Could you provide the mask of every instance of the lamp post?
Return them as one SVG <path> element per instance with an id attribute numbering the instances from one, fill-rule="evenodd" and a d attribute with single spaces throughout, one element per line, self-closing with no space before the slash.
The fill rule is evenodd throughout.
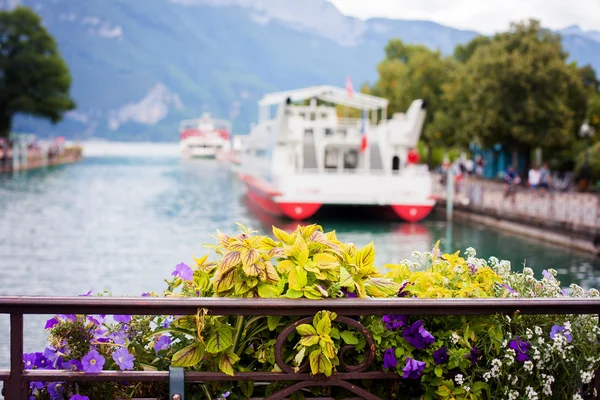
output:
<path id="1" fill-rule="evenodd" d="M 579 133 L 580 137 L 586 138 L 586 149 L 584 167 L 584 174 L 585 178 L 589 183 L 589 154 L 590 140 L 592 136 L 593 136 L 595 132 L 594 128 L 590 127 L 588 122 L 586 119 L 580 128 Z"/>

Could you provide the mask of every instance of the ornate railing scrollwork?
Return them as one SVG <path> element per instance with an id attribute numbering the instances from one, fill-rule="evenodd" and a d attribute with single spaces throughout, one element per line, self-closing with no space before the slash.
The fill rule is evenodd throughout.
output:
<path id="1" fill-rule="evenodd" d="M 293 385 L 279 391 L 266 398 L 269 400 L 278 400 L 283 399 L 299 390 L 304 388 L 318 386 L 322 387 L 333 386 L 342 387 L 364 399 L 375 400 L 380 398 L 355 385 L 345 380 L 350 379 L 357 379 L 356 373 L 365 372 L 373 363 L 375 356 L 375 344 L 371 335 L 367 329 L 359 322 L 351 318 L 341 316 L 337 316 L 333 322 L 344 324 L 356 329 L 366 340 L 364 359 L 357 365 L 348 365 L 345 361 L 344 355 L 349 351 L 355 349 L 355 345 L 345 345 L 340 348 L 338 352 L 338 356 L 341 369 L 347 372 L 336 372 L 330 377 L 321 374 L 312 376 L 310 380 L 306 380 L 298 382 Z M 309 367 L 309 362 L 307 358 L 297 367 L 292 367 L 284 361 L 283 349 L 288 337 L 294 332 L 299 325 L 312 323 L 314 317 L 307 317 L 298 320 L 289 325 L 278 335 L 275 345 L 275 359 L 277 364 L 282 371 L 292 375 L 305 373 Z M 388 379 L 397 379 L 399 375 L 392 373 L 377 373 Z"/>

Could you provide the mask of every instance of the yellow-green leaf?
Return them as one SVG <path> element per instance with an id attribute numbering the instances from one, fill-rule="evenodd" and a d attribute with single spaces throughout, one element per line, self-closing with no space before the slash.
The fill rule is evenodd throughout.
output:
<path id="1" fill-rule="evenodd" d="M 220 263 L 220 269 L 228 270 L 228 269 L 232 268 L 241 262 L 241 257 L 239 252 L 228 252 L 223 258 Z"/>
<path id="2" fill-rule="evenodd" d="M 171 363 L 174 367 L 192 367 L 196 365 L 201 361 L 205 351 L 204 345 L 199 342 L 192 345 L 186 347 L 178 351 L 173 355 Z"/>
<path id="3" fill-rule="evenodd" d="M 260 297 L 263 298 L 275 298 L 279 296 L 280 292 L 279 288 L 275 285 L 271 284 L 262 284 L 258 286 L 258 292 Z"/>
<path id="4" fill-rule="evenodd" d="M 223 326 L 213 332 L 209 339 L 207 343 L 206 348 L 209 353 L 214 354 L 224 351 L 232 345 L 232 339 L 233 339 L 231 330 L 227 327 Z"/>
<path id="5" fill-rule="evenodd" d="M 373 242 L 371 242 L 363 248 L 357 252 L 356 257 L 356 262 L 359 267 L 359 269 L 363 270 L 369 270 L 373 266 L 375 254 L 375 250 Z"/>
<path id="6" fill-rule="evenodd" d="M 358 339 L 354 333 L 349 331 L 343 331 L 339 334 L 345 343 L 350 345 L 354 345 L 358 344 L 359 340 Z"/>
<path id="7" fill-rule="evenodd" d="M 254 277 L 260 276 L 265 267 L 264 263 L 261 261 L 257 260 L 255 263 L 251 264 L 244 264 L 242 268 L 244 272 L 247 276 Z"/>
<path id="8" fill-rule="evenodd" d="M 269 330 L 272 331 L 276 329 L 280 321 L 281 317 L 282 316 L 268 316 L 267 319 Z"/>
<path id="9" fill-rule="evenodd" d="M 335 350 L 333 342 L 331 338 L 327 335 L 328 336 L 321 336 L 319 340 L 319 344 L 321 348 L 323 354 L 329 358 L 329 359 L 333 359 L 335 356 Z"/>
<path id="10" fill-rule="evenodd" d="M 277 266 L 277 270 L 282 274 L 288 274 L 290 270 L 296 266 L 292 261 L 288 260 L 284 260 L 279 262 Z"/>
<path id="11" fill-rule="evenodd" d="M 311 352 L 309 356 L 310 363 L 311 369 L 311 373 L 314 375 L 320 373 L 322 373 L 329 377 L 332 373 L 332 365 L 330 360 L 322 353 L 320 349 Z"/>
<path id="12" fill-rule="evenodd" d="M 367 295 L 374 297 L 386 297 L 397 296 L 399 290 L 401 286 L 398 284 L 388 279 L 380 278 L 372 278 L 365 284 Z"/>
<path id="13" fill-rule="evenodd" d="M 220 293 L 226 291 L 230 289 L 234 286 L 236 279 L 237 274 L 235 268 L 230 268 L 229 270 L 223 271 L 220 268 L 215 275 L 214 280 L 214 284 L 215 292 Z"/>
<path id="14" fill-rule="evenodd" d="M 225 353 L 222 353 L 219 362 L 219 369 L 224 373 L 233 377 L 234 373 L 233 366 L 240 358 L 234 353 L 229 351 Z"/>
<path id="15" fill-rule="evenodd" d="M 307 272 L 300 266 L 295 266 L 289 273 L 288 280 L 290 288 L 297 290 L 302 290 L 306 286 L 307 282 Z"/>
<path id="16" fill-rule="evenodd" d="M 334 268 L 338 266 L 339 262 L 337 257 L 331 254 L 327 253 L 318 253 L 313 256 L 313 262 L 318 265 L 322 268 Z"/>
<path id="17" fill-rule="evenodd" d="M 300 366 L 304 358 L 306 350 L 306 347 L 302 347 L 298 353 L 294 358 L 295 364 L 296 366 Z"/>
<path id="18" fill-rule="evenodd" d="M 241 260 L 244 266 L 248 266 L 253 264 L 257 262 L 260 258 L 260 254 L 258 250 L 251 248 L 253 249 L 246 249 L 241 252 Z"/>
<path id="19" fill-rule="evenodd" d="M 265 261 L 264 263 L 264 267 L 262 275 L 263 280 L 270 283 L 277 283 L 280 279 L 276 269 L 270 261 Z"/>
<path id="20" fill-rule="evenodd" d="M 300 298 L 303 296 L 303 292 L 289 288 L 287 291 L 285 297 L 293 299 Z"/>
<path id="21" fill-rule="evenodd" d="M 293 253 L 297 260 L 299 266 L 304 266 L 308 259 L 309 255 L 309 251 L 307 245 L 302 236 L 298 236 L 294 243 Z"/>
<path id="22" fill-rule="evenodd" d="M 340 279 L 339 283 L 341 287 L 351 288 L 355 288 L 355 283 L 347 269 L 343 267 L 340 267 Z"/>
<path id="23" fill-rule="evenodd" d="M 276 238 L 283 242 L 287 244 L 292 244 L 293 240 L 291 236 L 286 232 L 274 226 L 272 228 L 273 234 Z"/>
<path id="24" fill-rule="evenodd" d="M 330 316 L 326 314 L 321 317 L 316 326 L 316 330 L 319 335 L 328 335 L 331 331 L 331 321 L 329 317 Z"/>
<path id="25" fill-rule="evenodd" d="M 312 325 L 308 324 L 302 324 L 296 327 L 296 331 L 302 336 L 312 335 L 316 335 L 317 333 L 315 329 Z"/>
<path id="26" fill-rule="evenodd" d="M 322 293 L 314 287 L 312 286 L 308 286 L 310 287 L 305 287 L 303 290 L 304 296 L 309 299 L 318 300 L 322 298 Z"/>

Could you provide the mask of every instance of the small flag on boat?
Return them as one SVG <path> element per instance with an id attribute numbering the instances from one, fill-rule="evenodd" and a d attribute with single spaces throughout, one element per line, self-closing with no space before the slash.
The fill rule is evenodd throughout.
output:
<path id="1" fill-rule="evenodd" d="M 346 80 L 346 88 L 348 96 L 351 97 L 353 96 L 353 87 L 352 82 L 350 77 L 348 76 Z"/>
<path id="2" fill-rule="evenodd" d="M 366 122 L 367 124 L 366 117 L 366 111 L 362 109 L 361 133 L 361 137 L 360 152 L 362 153 L 366 150 L 367 146 L 367 131 Z"/>

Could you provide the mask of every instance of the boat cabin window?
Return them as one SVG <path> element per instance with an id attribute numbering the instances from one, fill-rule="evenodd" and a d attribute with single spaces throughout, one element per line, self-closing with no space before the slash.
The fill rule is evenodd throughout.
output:
<path id="1" fill-rule="evenodd" d="M 400 167 L 400 160 L 398 156 L 394 156 L 392 162 L 392 170 L 394 171 L 398 171 Z"/>
<path id="2" fill-rule="evenodd" d="M 313 129 L 305 129 L 304 133 L 306 137 L 307 136 L 313 136 L 314 132 L 313 133 Z"/>
<path id="3" fill-rule="evenodd" d="M 293 114 L 292 110 L 288 109 L 285 110 L 285 115 L 288 116 L 294 115 Z"/>
<path id="4" fill-rule="evenodd" d="M 322 119 L 327 119 L 327 114 L 326 113 L 322 113 L 321 116 Z"/>
<path id="5" fill-rule="evenodd" d="M 333 135 L 333 130 L 330 128 L 326 128 L 325 130 L 325 134 L 326 136 L 330 136 Z"/>
<path id="6" fill-rule="evenodd" d="M 303 112 L 301 112 L 298 114 L 300 118 L 304 119 L 306 118 L 306 114 Z"/>
<path id="7" fill-rule="evenodd" d="M 316 119 L 316 113 L 312 112 L 311 114 L 310 112 L 310 119 L 311 121 L 315 121 Z"/>

